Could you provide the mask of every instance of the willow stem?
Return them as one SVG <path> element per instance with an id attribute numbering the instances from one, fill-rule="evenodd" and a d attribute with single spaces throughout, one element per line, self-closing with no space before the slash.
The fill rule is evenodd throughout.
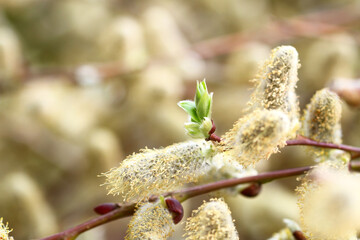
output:
<path id="1" fill-rule="evenodd" d="M 250 183 L 256 182 L 261 184 L 269 182 L 273 180 L 287 177 L 301 175 L 310 170 L 314 166 L 306 166 L 304 167 L 280 170 L 258 174 L 258 175 L 219 181 L 203 185 L 188 188 L 177 191 L 165 193 L 164 196 L 172 196 L 182 202 L 190 198 L 221 189 L 235 186 L 239 184 Z M 133 215 L 135 211 L 137 203 L 131 203 L 127 204 L 119 204 L 120 207 L 106 214 L 94 218 L 77 226 L 51 236 L 39 240 L 71 240 L 76 238 L 77 236 L 86 231 L 96 227 L 115 220 Z M 360 170 L 360 161 L 351 161 L 349 164 L 350 169 L 355 170 Z M 154 197 L 150 200 L 153 201 L 158 198 Z"/>
<path id="2" fill-rule="evenodd" d="M 312 146 L 317 147 L 327 148 L 343 150 L 348 152 L 351 153 L 351 158 L 354 159 L 360 157 L 360 148 L 358 147 L 351 146 L 342 144 L 336 144 L 323 142 L 319 142 L 303 136 L 298 136 L 296 139 L 287 141 L 287 146 L 304 145 Z"/>

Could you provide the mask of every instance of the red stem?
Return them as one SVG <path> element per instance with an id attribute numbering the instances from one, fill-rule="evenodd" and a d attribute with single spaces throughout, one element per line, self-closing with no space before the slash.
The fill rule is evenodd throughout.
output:
<path id="1" fill-rule="evenodd" d="M 135 211 L 135 204 L 127 204 L 125 205 L 120 205 L 120 208 L 114 210 L 108 213 L 94 218 L 79 225 L 64 231 L 48 237 L 41 239 L 44 240 L 69 240 L 74 239 L 80 234 L 86 231 L 101 225 L 112 221 L 121 218 L 133 215 Z"/>
<path id="2" fill-rule="evenodd" d="M 317 147 L 327 148 L 343 150 L 351 153 L 352 159 L 354 159 L 358 157 L 360 157 L 360 148 L 352 146 L 341 144 L 337 144 L 321 142 L 318 142 L 314 140 L 307 138 L 303 136 L 298 136 L 297 139 L 287 141 L 287 146 L 304 145 L 312 146 Z"/>
<path id="3" fill-rule="evenodd" d="M 180 200 L 181 201 L 185 201 L 186 199 L 221 189 L 235 186 L 239 184 L 250 183 L 254 183 L 256 182 L 262 184 L 276 179 L 299 175 L 303 174 L 305 172 L 310 170 L 313 166 L 302 167 L 289 169 L 279 170 L 241 178 L 231 179 L 224 180 L 203 185 L 191 187 L 189 188 L 164 194 L 164 196 L 171 196 Z M 119 205 L 120 207 L 106 214 L 94 218 L 86 222 L 57 234 L 41 239 L 42 240 L 68 240 L 75 239 L 80 234 L 88 230 L 111 221 L 133 215 L 137 203 L 128 203 L 130 204 Z M 353 153 L 352 158 L 359 157 L 360 155 L 360 148 L 346 145 L 329 143 L 319 142 L 310 139 L 299 135 L 297 139 L 287 141 L 287 146 L 302 145 L 306 145 L 326 148 L 339 149 Z M 360 161 L 352 161 L 348 164 L 350 169 L 358 171 L 360 170 Z M 156 201 L 156 197 L 151 199 Z"/>

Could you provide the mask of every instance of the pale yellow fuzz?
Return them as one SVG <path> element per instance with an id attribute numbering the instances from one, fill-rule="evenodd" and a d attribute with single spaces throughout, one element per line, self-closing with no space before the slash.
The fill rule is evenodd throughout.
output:
<path id="1" fill-rule="evenodd" d="M 292 232 L 287 228 L 284 228 L 282 229 L 278 232 L 272 235 L 272 237 L 267 240 L 296 240 L 293 236 Z"/>
<path id="2" fill-rule="evenodd" d="M 0 218 L 0 240 L 13 240 L 13 238 L 8 236 L 10 235 L 9 234 L 12 230 L 9 229 L 7 223 L 6 226 L 3 222 L 3 220 L 4 219 Z"/>
<path id="3" fill-rule="evenodd" d="M 290 132 L 290 123 L 288 115 L 279 110 L 257 110 L 241 118 L 235 123 L 233 128 L 223 136 L 223 140 L 221 143 L 222 150 L 232 155 L 238 162 L 246 167 L 247 166 L 252 165 L 263 159 L 268 159 L 270 155 L 278 151 L 278 148 L 285 146 L 289 130 Z"/>
<path id="4" fill-rule="evenodd" d="M 254 168 L 250 167 L 246 168 L 233 158 L 233 156 L 227 152 L 221 152 L 212 157 L 210 164 L 210 168 L 209 171 L 199 178 L 199 184 L 204 184 L 227 179 L 244 177 L 249 176 L 253 176 L 258 174 Z M 241 191 L 251 184 L 240 184 L 233 187 L 222 189 L 211 193 L 212 196 L 229 196 L 233 195 L 237 196 L 239 193 Z"/>
<path id="5" fill-rule="evenodd" d="M 342 140 L 341 126 L 340 123 L 342 109 L 340 100 L 338 96 L 334 93 L 327 89 L 323 89 L 316 92 L 307 106 L 303 116 L 302 117 L 302 121 L 301 134 L 307 137 L 317 141 L 334 143 L 341 144 Z M 320 161 L 325 160 L 330 157 L 331 153 L 335 150 L 327 149 L 316 148 L 310 147 L 312 148 L 308 148 Z"/>
<path id="6" fill-rule="evenodd" d="M 360 202 L 360 192 L 356 190 L 360 184 L 360 176 L 349 172 L 345 163 L 330 161 L 325 161 L 305 176 L 300 187 L 296 188 L 299 195 L 298 205 L 300 209 L 301 221 L 301 228 L 309 240 L 347 240 L 354 236 L 360 228 L 360 207 L 358 203 Z"/>
<path id="7" fill-rule="evenodd" d="M 119 167 L 112 169 L 103 175 L 107 178 L 105 184 L 110 194 L 119 195 L 123 196 L 123 201 L 139 201 L 152 195 L 156 195 L 182 187 L 184 184 L 197 181 L 199 177 L 205 172 L 209 166 L 208 161 L 209 154 L 211 154 L 211 142 L 202 141 L 191 141 L 174 144 L 162 149 L 146 149 L 142 150 L 138 153 L 130 155 L 121 163 Z"/>
<path id="8" fill-rule="evenodd" d="M 266 61 L 261 69 L 260 69 L 256 79 L 254 80 L 256 87 L 251 97 L 251 101 L 249 102 L 250 110 L 261 109 L 278 109 L 288 114 L 291 124 L 291 130 L 289 133 L 289 137 L 294 137 L 299 126 L 299 105 L 295 90 L 298 79 L 297 73 L 299 66 L 298 54 L 295 48 L 291 46 L 281 46 L 272 50 L 270 58 Z"/>
<path id="9" fill-rule="evenodd" d="M 186 229 L 186 240 L 238 240 L 239 238 L 232 219 L 230 210 L 225 202 L 221 199 L 211 199 L 210 202 L 206 202 L 199 207 L 198 209 L 193 211 L 192 217 L 188 218 L 186 224 L 185 231 Z"/>
<path id="10" fill-rule="evenodd" d="M 139 207 L 132 218 L 127 233 L 126 240 L 163 240 L 168 238 L 174 230 L 174 225 L 171 214 L 159 201 L 154 203 L 145 203 L 140 206 Z"/>

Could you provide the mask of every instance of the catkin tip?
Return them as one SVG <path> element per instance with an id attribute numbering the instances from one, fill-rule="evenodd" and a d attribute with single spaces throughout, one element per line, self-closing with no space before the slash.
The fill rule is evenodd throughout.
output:
<path id="1" fill-rule="evenodd" d="M 323 89 L 316 92 L 307 106 L 302 118 L 301 134 L 307 137 L 317 141 L 334 143 L 341 144 L 342 140 L 341 126 L 340 123 L 342 109 L 341 106 L 341 102 L 339 98 L 336 94 L 332 92 L 327 89 Z M 335 151 L 327 149 L 320 149 L 311 147 L 313 148 L 308 148 L 309 151 L 314 154 L 319 161 L 323 161 L 331 157 L 332 153 L 335 153 Z"/>
<path id="2" fill-rule="evenodd" d="M 171 213 L 162 205 L 160 201 L 153 203 L 145 203 L 139 206 L 132 219 L 129 225 L 127 233 L 126 240 L 145 240 L 143 239 L 152 240 L 160 240 L 167 239 L 171 235 L 174 230 L 174 225 Z"/>
<path id="3" fill-rule="evenodd" d="M 210 202 L 206 202 L 200 206 L 197 210 L 193 211 L 192 217 L 188 218 L 185 229 L 186 233 L 185 235 L 187 240 L 214 240 L 219 239 L 238 240 L 239 238 L 232 219 L 230 210 L 227 205 L 223 200 L 219 199 L 211 199 Z"/>

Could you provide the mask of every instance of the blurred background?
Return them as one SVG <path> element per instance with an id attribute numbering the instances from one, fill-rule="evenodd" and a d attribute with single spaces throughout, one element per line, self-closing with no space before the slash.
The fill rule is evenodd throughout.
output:
<path id="1" fill-rule="evenodd" d="M 251 80 L 255 77 L 258 66 L 268 57 L 271 49 L 279 45 L 290 44 L 298 49 L 301 63 L 297 92 L 303 109 L 314 92 L 326 86 L 341 87 L 351 79 L 360 78 L 359 44 L 360 40 L 360 0 L 251 0 L 194 0 L 190 1 L 168 0 L 0 0 L 0 214 L 14 230 L 12 234 L 16 239 L 34 239 L 50 235 L 80 223 L 94 216 L 92 208 L 100 203 L 118 201 L 117 197 L 108 196 L 104 187 L 99 187 L 105 180 L 97 176 L 116 166 L 129 154 L 145 147 L 160 147 L 188 139 L 184 132 L 183 125 L 187 115 L 175 104 L 180 100 L 193 98 L 197 80 L 206 79 L 210 91 L 214 92 L 213 118 L 217 127 L 217 134 L 222 135 L 241 116 L 251 93 Z M 260 240 L 270 237 L 272 233 L 283 227 L 282 218 L 298 219 L 294 189 L 297 184 L 296 178 L 273 182 L 264 186 L 262 194 L 254 199 L 246 199 L 242 196 L 227 198 L 241 239 Z M 259 172 L 311 164 L 312 160 L 301 148 L 290 147 L 258 166 Z M 343 120 L 344 143 L 360 146 L 360 115 L 356 107 L 350 107 L 344 103 Z M 94 229 L 78 237 L 83 240 L 102 239 L 122 239 L 126 230 L 129 217 Z M 185 209 L 189 212 L 201 204 L 203 197 L 185 202 Z M 171 239 L 181 239 L 183 225 L 179 224 L 178 230 Z"/>

